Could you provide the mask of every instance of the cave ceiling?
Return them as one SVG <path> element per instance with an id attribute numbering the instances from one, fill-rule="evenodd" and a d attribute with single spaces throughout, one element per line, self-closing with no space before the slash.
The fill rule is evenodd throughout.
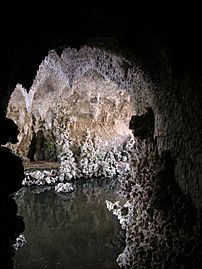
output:
<path id="1" fill-rule="evenodd" d="M 1 97 L 8 91 L 14 88 L 19 81 L 28 89 L 32 84 L 38 67 L 43 59 L 47 54 L 49 50 L 54 49 L 60 54 L 64 48 L 70 46 L 78 49 L 84 45 L 89 45 L 103 48 L 109 50 L 118 50 L 121 48 L 127 52 L 128 49 L 137 51 L 137 62 L 140 53 L 149 47 L 162 46 L 164 49 L 170 64 L 176 74 L 191 71 L 196 74 L 201 72 L 200 64 L 201 56 L 201 44 L 199 32 L 201 24 L 200 17 L 193 13 L 190 7 L 172 7 L 168 6 L 163 8 L 149 7 L 145 6 L 138 9 L 137 6 L 118 5 L 109 7 L 104 4 L 101 6 L 86 5 L 76 8 L 76 4 L 65 9 L 61 6 L 46 7 L 42 12 L 41 7 L 31 5 L 28 7 L 16 7 L 12 5 L 5 9 L 0 10 L 2 14 L 0 23 L 1 37 L 1 54 L 0 79 Z"/>

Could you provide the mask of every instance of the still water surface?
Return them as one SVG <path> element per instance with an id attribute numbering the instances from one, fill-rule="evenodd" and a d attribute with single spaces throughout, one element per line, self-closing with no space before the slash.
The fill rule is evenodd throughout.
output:
<path id="1" fill-rule="evenodd" d="M 75 190 L 69 194 L 61 194 L 55 193 L 52 189 L 33 187 L 22 189 L 18 194 L 16 200 L 18 207 L 18 214 L 24 216 L 25 226 L 24 236 L 28 242 L 16 252 L 15 259 L 15 269 L 39 269 L 43 268 L 54 269 L 58 268 L 63 269 L 119 269 L 116 263 L 116 259 L 123 249 L 123 232 L 117 219 L 112 213 L 108 211 L 105 204 L 105 200 L 109 200 L 113 202 L 121 198 L 117 193 L 117 186 L 113 183 L 108 184 L 106 180 L 101 181 L 89 182 L 77 182 L 74 186 Z"/>

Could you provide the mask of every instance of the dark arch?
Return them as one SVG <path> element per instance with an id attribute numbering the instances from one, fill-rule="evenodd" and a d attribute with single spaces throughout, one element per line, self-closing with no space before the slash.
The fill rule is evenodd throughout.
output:
<path id="1" fill-rule="evenodd" d="M 123 8 L 121 12 L 117 14 L 115 8 L 113 13 L 108 12 L 107 16 L 102 15 L 96 16 L 89 12 L 79 18 L 71 16 L 65 23 L 65 31 L 59 30 L 54 19 L 54 31 L 50 24 L 46 26 L 48 30 L 36 32 L 24 30 L 24 20 L 22 25 L 18 23 L 18 17 L 14 17 L 13 23 L 6 33 L 2 32 L 2 56 L 0 68 L 0 83 L 1 89 L 0 94 L 1 106 L 5 109 L 11 92 L 19 81 L 27 88 L 31 86 L 37 68 L 50 49 L 55 49 L 59 52 L 68 46 L 78 49 L 83 45 L 101 48 L 107 51 L 114 51 L 120 55 L 132 60 L 143 72 L 136 89 L 141 91 L 141 81 L 147 81 L 150 95 L 153 102 L 152 107 L 155 119 L 154 135 L 157 139 L 159 151 L 170 150 L 176 159 L 176 178 L 182 191 L 193 199 L 195 207 L 200 211 L 202 206 L 200 177 L 201 173 L 201 122 L 202 115 L 201 108 L 201 56 L 201 42 L 197 33 L 201 24 L 194 25 L 195 20 L 188 20 L 190 14 L 177 9 L 173 17 L 173 12 L 169 8 L 169 15 L 162 12 L 160 19 L 152 9 L 146 15 L 150 14 L 145 22 L 141 11 L 139 17 L 133 8 L 131 12 Z M 125 67 L 125 75 L 128 69 L 127 63 Z M 143 95 L 140 100 L 145 100 Z M 139 114 L 143 113 L 140 108 Z M 4 27 L 4 22 L 0 24 Z"/>

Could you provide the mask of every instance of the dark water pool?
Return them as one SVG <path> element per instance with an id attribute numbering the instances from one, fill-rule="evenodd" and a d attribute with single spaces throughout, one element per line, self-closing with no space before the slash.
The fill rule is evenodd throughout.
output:
<path id="1" fill-rule="evenodd" d="M 70 269 L 112 269 L 119 268 L 116 263 L 116 259 L 123 249 L 123 232 L 118 221 L 114 215 L 108 211 L 105 204 L 105 200 L 115 201 L 119 198 L 116 193 L 117 187 L 114 183 L 109 184 L 105 181 L 86 182 L 81 184 L 81 181 L 76 183 L 74 192 L 67 194 L 58 194 L 50 189 L 35 187 L 24 189 L 17 195 L 16 201 L 19 207 L 18 214 L 24 216 L 25 226 L 24 236 L 28 242 L 16 252 L 15 259 L 15 269 L 37 269 L 46 268 L 53 269 L 57 268 Z"/>

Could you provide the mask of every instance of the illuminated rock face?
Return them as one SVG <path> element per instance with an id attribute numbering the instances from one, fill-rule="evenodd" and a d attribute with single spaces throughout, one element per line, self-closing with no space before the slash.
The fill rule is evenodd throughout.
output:
<path id="1" fill-rule="evenodd" d="M 196 249 L 200 250 L 196 237 L 201 233 L 198 229 L 201 224 L 201 156 L 200 152 L 201 128 L 200 89 L 189 77 L 174 82 L 171 74 L 165 67 L 163 58 L 148 61 L 149 57 L 145 60 L 151 73 L 150 79 L 140 72 L 136 67 L 123 59 L 97 49 L 84 48 L 78 51 L 69 49 L 64 51 L 60 57 L 52 50 L 40 66 L 34 82 L 28 94 L 22 86 L 18 85 L 12 95 L 8 107 L 8 117 L 12 117 L 16 122 L 21 130 L 20 141 L 15 151 L 21 156 L 39 159 L 49 159 L 57 157 L 57 152 L 62 157 L 70 156 L 71 162 L 60 168 L 72 168 L 75 164 L 72 156 L 72 152 L 79 157 L 81 153 L 84 161 L 81 165 L 82 172 L 89 176 L 90 171 L 84 169 L 89 166 L 93 169 L 93 163 L 90 159 L 94 153 L 94 144 L 107 151 L 109 147 L 114 145 L 118 147 L 130 133 L 128 128 L 131 115 L 138 116 L 143 119 L 146 108 L 151 107 L 153 112 L 151 128 L 142 134 L 138 134 L 145 128 L 135 128 L 133 132 L 136 137 L 133 151 L 133 159 L 131 163 L 132 173 L 131 177 L 127 179 L 123 178 L 122 186 L 128 200 L 122 217 L 126 222 L 126 248 L 119 257 L 118 264 L 124 268 L 152 268 L 162 268 L 162 263 L 169 268 L 181 267 L 179 265 L 193 264 L 188 268 L 197 268 L 198 254 L 194 254 Z M 166 151 L 170 152 L 175 162 L 174 181 L 165 186 L 169 190 L 165 194 L 159 166 L 160 156 Z M 198 211 L 190 217 L 189 211 L 194 213 L 192 202 L 188 199 L 191 198 Z M 164 198 L 169 202 L 169 208 L 164 207 Z M 49 144 L 45 148 L 42 144 Z M 186 258 L 181 262 L 181 257 Z M 188 254 L 193 252 L 193 256 Z"/>
<path id="2" fill-rule="evenodd" d="M 89 65 L 93 57 L 84 64 L 81 60 L 83 56 L 80 55 L 80 61 L 76 62 L 76 51 L 67 51 L 59 58 L 55 52 L 50 52 L 49 56 L 42 63 L 29 93 L 21 85 L 17 85 L 10 99 L 7 111 L 7 116 L 15 121 L 20 128 L 19 143 L 12 149 L 24 159 L 39 160 L 56 161 L 64 143 L 67 135 L 71 145 L 71 149 L 76 155 L 79 154 L 80 148 L 87 136 L 93 140 L 94 145 L 106 150 L 121 146 L 131 134 L 129 127 L 129 121 L 133 113 L 131 101 L 130 93 L 115 82 L 106 77 L 102 68 L 96 68 L 96 63 Z M 115 78 L 117 74 L 109 70 Z M 71 65 L 66 59 L 70 59 Z M 120 72 L 117 66 L 117 72 Z"/>

